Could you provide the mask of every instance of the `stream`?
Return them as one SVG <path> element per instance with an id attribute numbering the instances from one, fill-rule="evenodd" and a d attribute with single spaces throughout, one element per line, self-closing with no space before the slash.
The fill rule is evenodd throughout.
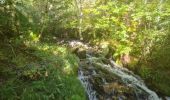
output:
<path id="1" fill-rule="evenodd" d="M 82 51 L 84 50 L 79 50 L 79 53 L 84 53 L 84 57 L 81 56 L 83 55 L 78 55 L 81 59 L 80 58 L 80 63 L 79 67 L 78 74 L 79 79 L 84 87 L 87 94 L 89 100 L 161 100 L 163 99 L 159 98 L 157 94 L 153 91 L 149 89 L 148 88 L 140 77 L 136 75 L 132 72 L 127 69 L 120 66 L 115 63 L 112 59 L 108 59 L 100 57 L 95 56 L 96 51 L 93 51 L 94 48 L 80 42 L 73 41 L 68 44 L 72 47 L 76 47 L 77 49 L 84 48 L 85 52 Z"/>

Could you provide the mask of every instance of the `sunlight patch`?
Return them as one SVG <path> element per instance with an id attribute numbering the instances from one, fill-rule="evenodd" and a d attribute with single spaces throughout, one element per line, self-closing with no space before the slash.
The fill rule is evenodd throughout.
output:
<path id="1" fill-rule="evenodd" d="M 66 60 L 65 62 L 65 66 L 67 66 L 63 68 L 63 72 L 66 74 L 71 74 L 72 70 L 70 63 Z"/>

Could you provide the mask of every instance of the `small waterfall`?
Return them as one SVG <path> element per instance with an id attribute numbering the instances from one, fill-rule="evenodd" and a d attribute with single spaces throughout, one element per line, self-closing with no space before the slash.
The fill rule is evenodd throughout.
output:
<path id="1" fill-rule="evenodd" d="M 154 91 L 151 90 L 147 88 L 143 81 L 140 77 L 136 75 L 132 72 L 127 69 L 122 67 L 118 65 L 112 60 L 107 60 L 110 62 L 106 64 L 102 63 L 102 61 L 101 59 L 94 56 L 92 56 L 92 52 L 90 51 L 88 51 L 88 48 L 92 49 L 92 47 L 90 47 L 87 45 L 82 44 L 84 43 L 79 42 L 76 44 L 75 40 L 71 45 L 71 46 L 75 46 L 74 45 L 82 47 L 84 45 L 84 49 L 85 47 L 87 49 L 86 59 L 83 59 L 83 61 L 80 61 L 80 66 L 78 72 L 79 79 L 84 87 L 87 93 L 89 100 L 161 100 Z"/>
<path id="2" fill-rule="evenodd" d="M 86 76 L 82 70 L 80 68 L 78 72 L 79 75 L 79 79 L 85 88 L 86 91 L 88 96 L 89 100 L 97 100 L 96 95 L 96 91 L 93 90 L 93 88 L 92 84 L 90 84 L 89 80 L 90 76 Z"/>
<path id="3" fill-rule="evenodd" d="M 135 92 L 136 99 L 134 100 L 161 100 L 157 95 L 156 93 L 147 88 L 143 81 L 139 76 L 135 75 L 130 71 L 129 72 L 126 68 L 118 67 L 113 60 L 110 60 L 110 63 L 112 64 L 105 65 L 107 64 L 99 63 L 95 63 L 97 64 L 103 68 L 116 75 L 119 76 L 123 83 L 127 84 L 126 85 L 131 87 L 134 88 Z M 79 79 L 80 79 L 82 83 L 85 88 L 89 98 L 89 100 L 101 100 L 97 98 L 97 94 L 95 93 L 97 93 L 93 88 L 93 84 L 90 83 L 89 79 L 92 78 L 93 75 L 97 75 L 98 74 L 93 68 L 92 73 L 93 74 L 87 73 L 89 74 L 88 76 L 84 75 L 83 76 L 83 72 L 80 68 L 79 73 Z M 93 62 L 94 64 L 93 59 L 95 60 L 97 58 L 89 56 L 87 56 L 92 58 L 88 59 L 90 63 L 89 62 L 90 66 L 92 66 L 91 62 L 92 64 Z M 103 77 L 102 76 L 101 80 L 103 83 L 103 85 L 108 84 L 105 78 Z M 118 97 L 119 99 L 117 100 L 124 100 L 126 99 L 122 99 L 124 98 L 120 96 Z M 141 97 L 141 95 L 143 95 L 144 93 L 144 97 Z M 110 100 L 112 99 L 107 99 Z M 114 89 L 112 90 L 114 91 Z M 114 96 L 114 92 L 113 93 Z"/>

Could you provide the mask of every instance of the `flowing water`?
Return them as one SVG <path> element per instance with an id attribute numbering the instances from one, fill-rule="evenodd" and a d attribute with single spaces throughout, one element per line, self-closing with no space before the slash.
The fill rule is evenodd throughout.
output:
<path id="1" fill-rule="evenodd" d="M 132 72 L 127 69 L 120 66 L 116 64 L 113 60 L 104 58 L 105 62 L 101 59 L 91 55 L 94 54 L 90 51 L 89 51 L 91 47 L 88 47 L 88 45 L 83 45 L 85 44 L 78 42 L 76 45 L 76 42 L 75 42 L 71 44 L 73 45 L 71 46 L 78 45 L 80 45 L 85 47 L 87 51 L 86 53 L 86 57 L 85 59 L 81 59 L 78 74 L 79 78 L 87 93 L 89 100 L 161 100 L 155 92 L 147 88 L 143 81 L 140 77 L 136 75 Z"/>

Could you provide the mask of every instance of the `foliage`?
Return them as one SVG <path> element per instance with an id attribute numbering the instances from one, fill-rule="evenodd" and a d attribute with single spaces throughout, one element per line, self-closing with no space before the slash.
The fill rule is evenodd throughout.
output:
<path id="1" fill-rule="evenodd" d="M 153 44 L 153 43 L 157 37 L 162 37 L 160 36 L 165 35 L 162 31 L 161 29 L 158 29 L 160 21 L 167 18 L 169 11 L 166 9 L 160 11 L 157 3 L 153 4 L 147 3 L 149 4 L 143 5 L 142 1 L 139 3 L 135 2 L 123 3 L 118 1 L 112 2 L 114 1 L 109 1 L 104 3 L 100 3 L 103 2 L 98 0 L 96 4 L 92 7 L 84 8 L 84 22 L 83 27 L 85 27 L 84 30 L 84 37 L 93 37 L 92 39 L 100 38 L 104 39 L 103 38 L 107 41 L 109 39 L 113 39 L 117 44 L 117 53 L 114 55 L 121 55 L 124 53 L 133 53 L 137 52 L 137 56 L 144 55 L 139 52 L 146 54 L 142 51 L 144 50 L 145 52 L 148 47 L 150 49 Z M 162 16 L 161 17 L 162 13 L 166 13 L 166 16 Z M 88 30 L 92 30 L 88 33 L 87 32 Z M 90 36 L 85 36 L 86 35 L 92 35 Z"/>
<path id="2" fill-rule="evenodd" d="M 35 1 L 29 0 L 24 1 L 22 0 L 5 0 L 5 2 L 0 9 L 0 10 L 2 13 L 0 17 L 0 21 L 2 22 L 0 27 L 1 31 L 2 34 L 9 38 L 16 36 L 24 35 L 31 31 L 34 33 L 38 33 L 36 34 L 44 37 L 47 35 L 46 32 L 57 35 L 65 31 L 62 29 L 66 29 L 67 28 L 63 26 L 67 23 L 70 19 L 71 20 L 74 13 L 72 13 L 74 8 L 72 2 L 74 1 L 72 0 L 47 0 L 43 2 L 40 0 L 33 0 Z"/>
<path id="3" fill-rule="evenodd" d="M 105 51 L 109 52 L 117 62 L 123 63 L 122 58 L 125 58 L 124 55 L 128 56 L 131 60 L 127 67 L 131 69 L 145 79 L 151 87 L 162 94 L 170 95 L 169 82 L 166 81 L 169 80 L 170 58 L 170 2 L 167 0 L 44 0 L 46 1 L 38 0 L 4 0 L 5 2 L 0 5 L 0 45 L 2 49 L 0 49 L 0 63 L 3 67 L 0 67 L 0 85 L 2 84 L 0 91 L 0 95 L 1 99 L 69 99 L 76 99 L 85 98 L 83 89 L 76 78 L 77 69 L 78 65 L 78 61 L 75 55 L 71 54 L 67 48 L 63 46 L 56 45 L 56 41 L 64 39 L 79 39 L 83 38 L 84 41 L 96 44 L 101 44 L 97 42 L 105 42 L 110 44 Z"/>

